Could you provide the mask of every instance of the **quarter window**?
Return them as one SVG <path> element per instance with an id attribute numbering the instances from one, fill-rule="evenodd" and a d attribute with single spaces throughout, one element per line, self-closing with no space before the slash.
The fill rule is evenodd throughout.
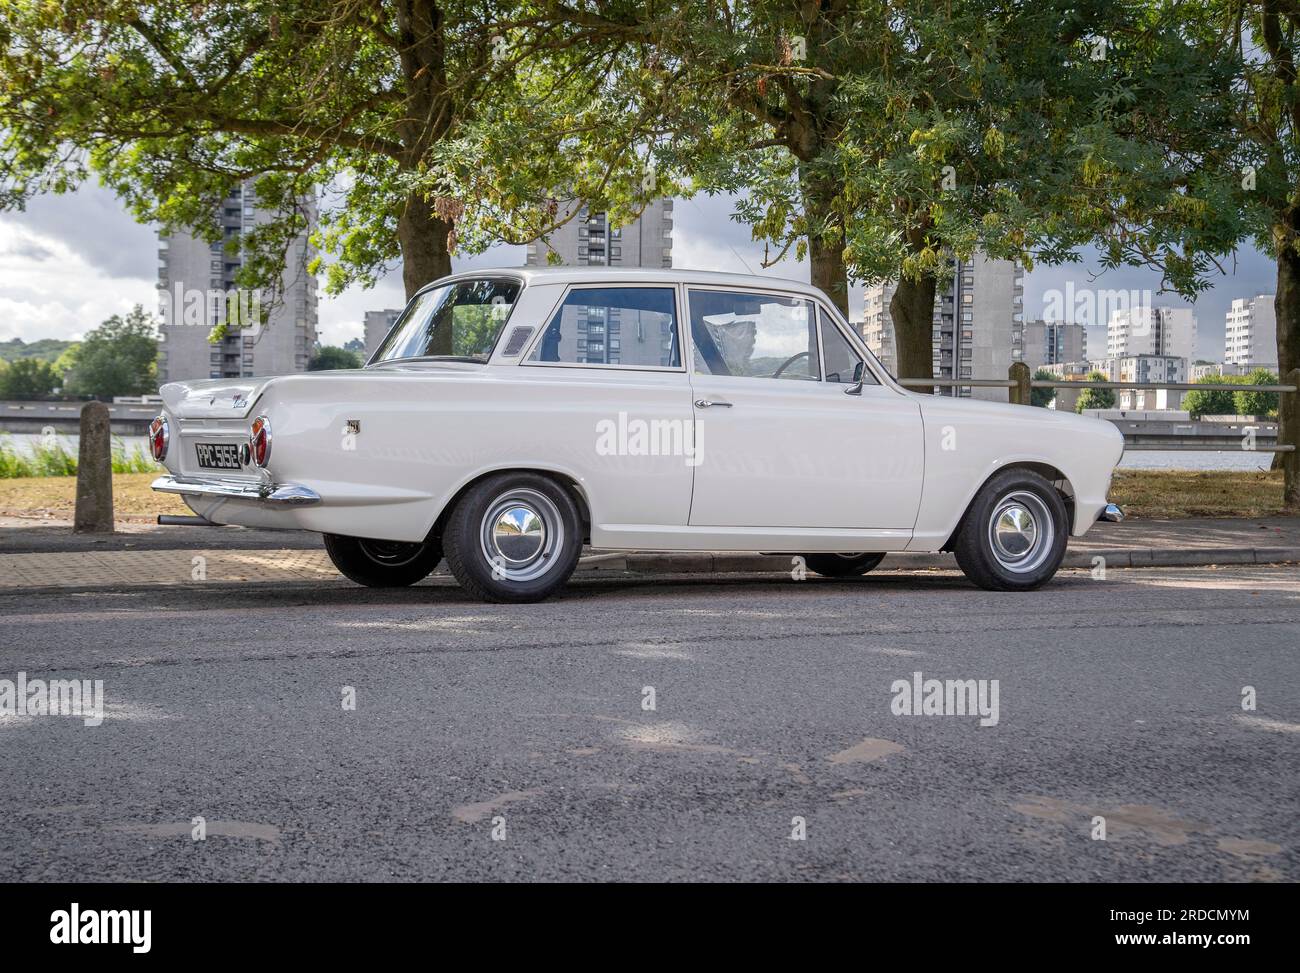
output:
<path id="1" fill-rule="evenodd" d="M 567 296 L 538 341 L 528 361 L 537 362 L 679 368 L 681 363 L 677 332 L 674 289 L 661 287 L 602 287 L 573 289 Z"/>
<path id="2" fill-rule="evenodd" d="M 820 377 L 814 308 L 810 301 L 774 295 L 734 292 L 690 290 L 690 306 L 695 370 L 711 375 L 817 381 Z"/>
<path id="3" fill-rule="evenodd" d="M 485 363 L 520 291 L 519 281 L 499 279 L 481 279 L 457 281 L 422 292 L 409 304 L 384 341 L 374 357 L 375 362 L 423 357 L 452 358 Z"/>

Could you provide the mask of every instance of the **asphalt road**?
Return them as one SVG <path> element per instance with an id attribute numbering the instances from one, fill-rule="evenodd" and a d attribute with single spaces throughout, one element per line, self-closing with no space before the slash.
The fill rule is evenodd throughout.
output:
<path id="1" fill-rule="evenodd" d="M 0 880 L 1068 880 L 1300 880 L 1300 575 L 1293 567 L 1111 571 L 1104 581 L 1074 570 L 1038 594 L 984 594 L 953 573 L 881 574 L 850 582 L 757 579 L 590 579 L 543 606 L 482 606 L 445 584 L 393 592 L 348 587 L 195 586 L 0 594 L 0 677 L 103 679 L 108 707 L 101 727 L 59 716 L 0 717 Z M 978 715 L 895 715 L 892 683 L 922 678 L 998 680 L 998 724 L 982 727 Z M 206 819 L 206 841 L 192 840 L 194 817 Z M 1256 711 L 1241 708 L 1245 686 L 1257 691 Z M 355 688 L 356 710 L 342 708 L 343 686 Z M 1106 818 L 1106 840 L 1093 839 L 1096 816 Z M 801 817 L 807 839 L 790 838 Z"/>

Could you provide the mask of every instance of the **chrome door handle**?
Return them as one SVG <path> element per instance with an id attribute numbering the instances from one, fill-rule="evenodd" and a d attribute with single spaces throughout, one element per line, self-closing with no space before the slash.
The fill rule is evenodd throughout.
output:
<path id="1" fill-rule="evenodd" d="M 734 405 L 729 402 L 704 399 L 697 399 L 694 404 L 699 408 L 720 407 L 730 408 Z"/>

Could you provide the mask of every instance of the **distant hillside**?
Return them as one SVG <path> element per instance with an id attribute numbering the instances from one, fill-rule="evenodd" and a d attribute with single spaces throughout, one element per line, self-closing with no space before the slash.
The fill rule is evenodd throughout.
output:
<path id="1" fill-rule="evenodd" d="M 43 339 L 28 343 L 17 337 L 8 341 L 0 341 L 0 360 L 11 361 L 22 359 L 41 359 L 52 363 L 70 346 L 76 342 L 51 339 Z"/>

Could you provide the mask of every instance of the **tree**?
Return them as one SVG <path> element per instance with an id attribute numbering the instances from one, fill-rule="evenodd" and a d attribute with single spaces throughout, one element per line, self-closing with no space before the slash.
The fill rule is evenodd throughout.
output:
<path id="1" fill-rule="evenodd" d="M 157 389 L 156 363 L 157 353 L 157 335 L 153 318 L 138 305 L 125 317 L 114 315 L 89 332 L 70 355 L 70 367 L 65 376 L 65 389 L 73 394 L 98 397 L 129 396 L 155 393 Z"/>
<path id="2" fill-rule="evenodd" d="M 1240 84 L 1230 104 L 1235 114 L 1228 129 L 1239 148 L 1228 167 L 1241 182 L 1236 206 L 1245 216 L 1244 232 L 1276 260 L 1275 313 L 1278 369 L 1283 377 L 1300 367 L 1300 68 L 1300 5 L 1284 0 L 1208 0 L 1187 11 L 1188 21 L 1203 21 L 1211 34 L 1201 44 L 1201 56 L 1234 61 L 1239 67 Z M 1274 466 L 1284 468 L 1283 505 L 1289 509 L 1300 508 L 1300 453 L 1275 453 Z M 1279 411 L 1280 442 L 1293 441 L 1300 424 L 1300 394 L 1284 395 Z"/>
<path id="3" fill-rule="evenodd" d="M 610 107 L 585 113 L 572 131 L 590 126 L 593 112 L 611 146 L 630 142 L 618 121 L 646 111 L 660 119 L 644 148 L 659 184 L 697 191 L 742 193 L 736 214 L 775 259 L 791 252 L 809 260 L 811 277 L 847 314 L 847 280 L 899 280 L 890 306 L 900 376 L 931 375 L 931 335 L 935 289 L 952 271 L 952 261 L 981 249 L 991 256 L 1040 263 L 1074 259 L 1074 246 L 1103 237 L 1107 261 L 1158 263 L 1176 289 L 1194 292 L 1211 262 L 1206 257 L 1231 247 L 1231 207 L 1215 207 L 1217 182 L 1206 176 L 1199 140 L 1224 114 L 1211 110 L 1233 79 L 1228 67 L 1190 52 L 1160 0 L 1131 5 L 1055 0 L 1023 4 L 1000 0 L 887 0 L 859 5 L 832 0 L 818 4 L 710 3 L 582 5 L 585 22 L 603 24 L 610 44 L 633 37 L 647 48 L 640 61 L 613 61 L 600 100 Z M 513 151 L 486 127 L 474 141 L 470 159 L 496 158 L 485 171 L 501 172 L 500 154 Z M 1157 137 L 1167 131 L 1181 136 L 1180 155 Z"/>
<path id="4" fill-rule="evenodd" d="M 0 342 L 0 360 L 13 361 L 28 358 L 34 358 L 53 362 L 73 343 L 55 339 L 40 339 L 30 342 L 25 342 L 19 338 L 13 338 L 6 342 Z"/>
<path id="5" fill-rule="evenodd" d="M 1057 390 L 1053 388 L 1031 388 L 1031 405 L 1039 407 L 1047 408 L 1057 396 Z M 1059 377 L 1046 369 L 1038 369 L 1033 374 L 1033 381 L 1053 381 Z"/>
<path id="6" fill-rule="evenodd" d="M 1244 416 L 1258 416 L 1262 417 L 1277 416 L 1279 408 L 1279 393 L 1239 391 L 1232 393 L 1236 414 Z M 1255 369 L 1243 380 L 1242 384 L 1261 385 L 1274 385 L 1279 384 L 1278 376 L 1266 369 Z"/>
<path id="7" fill-rule="evenodd" d="M 284 251 L 307 225 L 302 199 L 325 187 L 318 241 L 328 262 L 327 288 L 335 293 L 354 280 L 370 284 L 399 257 L 407 294 L 449 272 L 458 239 L 525 241 L 577 212 L 555 203 L 554 193 L 583 200 L 634 160 L 626 152 L 608 152 L 597 129 L 558 142 L 529 141 L 526 91 L 549 112 L 574 112 L 600 78 L 586 62 L 585 41 L 608 31 L 559 5 L 491 2 L 437 3 L 432 0 L 174 0 L 145 4 L 100 0 L 14 0 L 0 7 L 0 207 L 19 207 L 35 193 L 67 191 L 94 172 L 129 203 L 137 219 L 158 221 L 165 229 L 194 228 L 212 243 L 222 238 L 211 214 L 235 184 L 255 177 L 258 201 L 276 217 L 227 245 L 243 249 L 240 286 L 274 288 L 284 264 Z M 541 182 L 524 186 L 510 172 L 496 182 L 479 171 L 472 185 L 455 184 L 443 154 L 456 159 L 462 126 L 484 116 L 510 144 L 510 154 L 546 160 L 529 169 Z M 547 75 L 533 62 L 544 50 L 563 72 Z"/>
<path id="8" fill-rule="evenodd" d="M 654 49 L 615 80 L 610 98 L 616 111 L 628 102 L 660 113 L 662 134 L 652 147 L 658 179 L 674 172 L 692 191 L 743 192 L 736 214 L 776 259 L 791 252 L 809 262 L 811 280 L 848 314 L 848 279 L 905 278 L 893 308 L 902 375 L 913 375 L 912 304 L 924 304 L 924 374 L 929 374 L 932 285 L 928 299 L 911 294 L 909 280 L 946 274 L 948 246 L 969 254 L 977 241 L 995 253 L 1024 256 L 1030 244 L 1047 236 L 1027 226 L 1037 214 L 1024 202 L 1062 153 L 1047 151 L 1066 113 L 1044 114 L 1040 106 L 1053 96 L 1015 70 L 1035 71 L 1070 52 L 1074 39 L 1056 23 L 1016 6 L 976 1 L 909 0 L 870 4 L 677 3 L 669 6 L 642 4 L 606 18 L 611 31 L 641 31 Z M 1038 44 L 1051 49 L 1032 70 L 1021 54 Z M 1054 245 L 1049 254 L 1063 260 L 1068 251 Z"/>
<path id="9" fill-rule="evenodd" d="M 9 363 L 0 362 L 0 399 L 10 399 L 17 400 L 42 398 L 51 394 L 60 384 L 59 374 L 49 362 L 33 358 L 21 358 Z"/>
<path id="10" fill-rule="evenodd" d="M 354 352 L 359 355 L 363 354 L 365 350 L 365 343 L 363 338 L 354 338 L 347 341 L 343 346 L 344 351 Z"/>
<path id="11" fill-rule="evenodd" d="M 1237 414 L 1234 398 L 1234 392 L 1225 390 L 1203 390 L 1197 389 L 1188 392 L 1183 399 L 1183 408 L 1187 410 L 1193 420 L 1208 415 L 1232 415 Z M 1239 384 L 1244 380 L 1238 376 L 1209 375 L 1198 380 L 1196 384 Z"/>
<path id="12" fill-rule="evenodd" d="M 322 346 L 317 349 L 308 366 L 308 371 L 361 368 L 362 363 L 360 357 L 354 352 L 337 346 Z"/>
<path id="13" fill-rule="evenodd" d="M 1080 394 L 1076 404 L 1076 412 L 1081 413 L 1088 409 L 1110 409 L 1116 406 L 1116 398 L 1114 390 L 1110 389 L 1084 388 Z M 1108 376 L 1098 371 L 1089 372 L 1086 380 L 1090 382 L 1109 382 Z"/>

